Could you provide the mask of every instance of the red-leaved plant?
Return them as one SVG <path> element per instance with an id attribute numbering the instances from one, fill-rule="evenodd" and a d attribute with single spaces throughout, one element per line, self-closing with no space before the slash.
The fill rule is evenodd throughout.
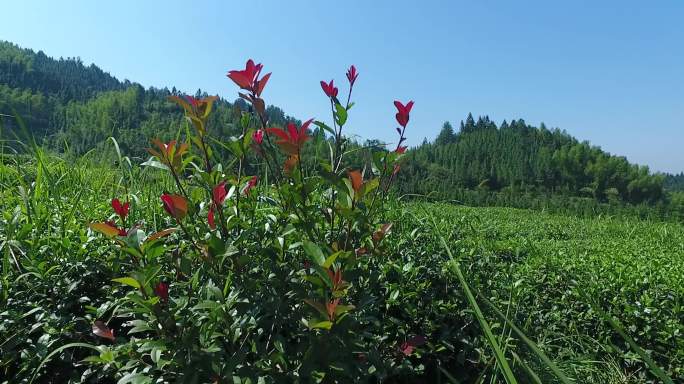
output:
<path id="1" fill-rule="evenodd" d="M 392 224 L 383 222 L 384 205 L 406 149 L 405 134 L 413 104 L 395 101 L 398 139 L 393 149 L 379 147 L 369 150 L 368 163 L 361 168 L 351 168 L 344 156 L 353 144 L 342 135 L 353 105 L 352 92 L 359 75 L 354 65 L 347 70 L 348 90 L 345 104 L 338 99 L 339 91 L 332 80 L 319 82 L 330 105 L 331 125 L 319 120 L 291 121 L 279 127 L 271 123 L 263 95 L 271 73 L 261 76 L 263 66 L 249 59 L 243 69 L 229 71 L 227 76 L 241 89 L 238 94 L 250 107 L 241 113 L 235 138 L 214 137 L 208 123 L 216 97 L 202 98 L 172 96 L 168 99 L 180 106 L 191 128 L 181 141 L 152 139 L 151 159 L 145 163 L 167 172 L 170 189 L 158 197 L 155 210 L 167 214 L 132 224 L 129 215 L 130 203 L 114 199 L 111 204 L 120 224 L 110 221 L 90 224 L 90 228 L 114 239 L 118 249 L 129 258 L 122 260 L 124 275 L 113 281 L 128 287 L 110 317 L 126 319 L 128 326 L 110 330 L 101 317 L 93 325 L 94 335 L 109 341 L 107 362 L 138 355 L 138 371 L 170 381 L 232 382 L 232 377 L 280 377 L 283 381 L 332 379 L 351 382 L 373 375 L 367 364 L 397 359 L 397 349 L 406 357 L 426 341 L 419 335 L 397 347 L 396 343 L 382 343 L 370 336 L 369 303 L 382 298 L 368 296 L 364 290 L 383 259 L 382 242 L 390 233 Z M 330 158 L 314 156 L 313 146 L 323 144 L 329 148 Z M 115 363 L 106 369 L 131 370 L 131 365 Z M 158 231 L 148 235 L 144 230 L 146 226 L 158 227 Z"/>

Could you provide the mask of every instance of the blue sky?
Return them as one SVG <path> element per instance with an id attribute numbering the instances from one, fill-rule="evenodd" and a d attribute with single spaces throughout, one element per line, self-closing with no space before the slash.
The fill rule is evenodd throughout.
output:
<path id="1" fill-rule="evenodd" d="M 190 93 L 198 88 L 233 100 L 237 89 L 225 76 L 226 70 L 242 68 L 247 57 L 263 63 L 273 74 L 263 98 L 299 118 L 330 119 L 327 101 L 318 83 L 333 78 L 346 90 L 345 69 L 355 63 L 360 73 L 355 90 L 356 105 L 350 115 L 348 132 L 364 138 L 394 139 L 394 99 L 416 101 L 407 135 L 413 145 L 435 137 L 445 119 L 457 124 L 471 111 L 475 116 L 487 114 L 498 123 L 503 119 L 522 118 L 532 124 L 564 129 L 574 136 L 658 171 L 684 172 L 684 1 L 456 1 L 170 1 L 20 1 L 1 3 L 0 38 L 57 57 L 80 56 L 85 63 L 92 62 L 114 75 L 152 87 L 174 86 Z"/>

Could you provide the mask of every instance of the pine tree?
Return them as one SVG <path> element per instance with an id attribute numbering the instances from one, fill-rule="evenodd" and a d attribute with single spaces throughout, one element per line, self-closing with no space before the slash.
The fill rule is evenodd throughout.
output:
<path id="1" fill-rule="evenodd" d="M 440 145 L 444 145 L 449 144 L 455 142 L 456 137 L 452 126 L 447 120 L 443 125 L 441 130 L 435 141 L 435 144 Z"/>

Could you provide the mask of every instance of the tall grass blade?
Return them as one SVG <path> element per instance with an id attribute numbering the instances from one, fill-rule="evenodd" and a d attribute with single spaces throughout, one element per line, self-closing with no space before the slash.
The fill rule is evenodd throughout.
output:
<path id="1" fill-rule="evenodd" d="M 528 374 L 528 375 L 532 380 L 535 384 L 543 384 L 543 383 L 539 377 L 529 366 L 529 365 L 524 362 L 515 352 L 511 352 L 511 353 L 514 358 L 514 360 L 518 362 L 525 370 Z"/>
<path id="2" fill-rule="evenodd" d="M 554 374 L 563 384 L 572 384 L 572 382 L 560 369 L 538 346 L 535 342 L 530 339 L 489 300 L 478 292 L 478 295 L 482 301 L 490 307 L 498 317 L 504 321 L 518 336 L 539 358 Z"/>
<path id="3" fill-rule="evenodd" d="M 474 313 L 476 318 L 482 329 L 488 342 L 492 348 L 499 367 L 505 379 L 508 384 L 517 384 L 517 381 L 493 333 L 465 279 L 460 269 L 460 265 L 453 255 L 444 238 L 438 229 L 433 217 L 427 215 L 432 219 L 433 228 L 438 235 L 441 243 L 450 260 L 447 264 L 448 269 L 456 276 L 465 294 L 469 304 Z"/>

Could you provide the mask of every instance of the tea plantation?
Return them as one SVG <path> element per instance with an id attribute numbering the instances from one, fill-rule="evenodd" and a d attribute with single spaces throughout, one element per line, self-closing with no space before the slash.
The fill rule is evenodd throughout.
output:
<path id="1" fill-rule="evenodd" d="M 599 217 L 584 219 L 506 208 L 471 208 L 445 204 L 396 202 L 388 206 L 384 218 L 393 225 L 383 243 L 384 255 L 376 273 L 358 283 L 367 291 L 354 294 L 365 330 L 377 344 L 377 354 L 362 349 L 355 354 L 370 380 L 388 382 L 504 382 L 503 372 L 454 267 L 460 269 L 471 294 L 519 382 L 640 383 L 684 381 L 684 227 L 678 224 Z M 131 268 L 106 239 L 90 230 L 87 223 L 110 215 L 109 199 L 122 189 L 119 170 L 92 166 L 87 158 L 70 162 L 38 152 L 35 159 L 9 160 L 0 166 L 0 248 L 2 256 L 0 307 L 0 382 L 153 382 L 173 377 L 182 382 L 208 382 L 183 371 L 185 365 L 170 348 L 149 335 L 135 310 L 120 311 L 116 308 L 135 298 L 126 286 L 111 280 L 126 275 Z M 277 356 L 293 342 L 285 332 L 303 325 L 271 323 L 284 331 L 272 341 L 257 337 L 268 332 L 260 317 L 271 312 L 289 316 L 284 308 L 241 314 L 240 288 L 233 292 L 210 282 L 202 295 L 205 301 L 189 308 L 175 282 L 170 283 L 169 306 L 185 307 L 184 313 L 192 322 L 177 321 L 177 326 L 197 327 L 196 337 L 231 338 L 231 343 L 251 345 L 252 350 L 235 354 L 233 382 L 291 382 Z M 138 217 L 148 218 L 146 225 L 161 229 L 164 216 L 157 197 L 174 183 L 151 168 L 132 167 L 130 191 Z M 266 274 L 270 282 L 244 282 L 244 290 L 266 290 L 279 279 L 293 279 L 299 271 L 275 270 Z M 197 356 L 223 356 L 212 344 L 200 339 Z M 253 254 L 247 254 L 244 269 L 264 267 L 256 244 Z M 254 225 L 268 226 L 268 206 L 255 210 Z M 111 340 L 92 324 L 100 318 L 114 331 Z M 213 324 L 225 324 L 232 329 L 211 328 L 209 337 L 202 332 Z M 442 237 L 453 255 L 449 256 L 441 243 Z"/>

